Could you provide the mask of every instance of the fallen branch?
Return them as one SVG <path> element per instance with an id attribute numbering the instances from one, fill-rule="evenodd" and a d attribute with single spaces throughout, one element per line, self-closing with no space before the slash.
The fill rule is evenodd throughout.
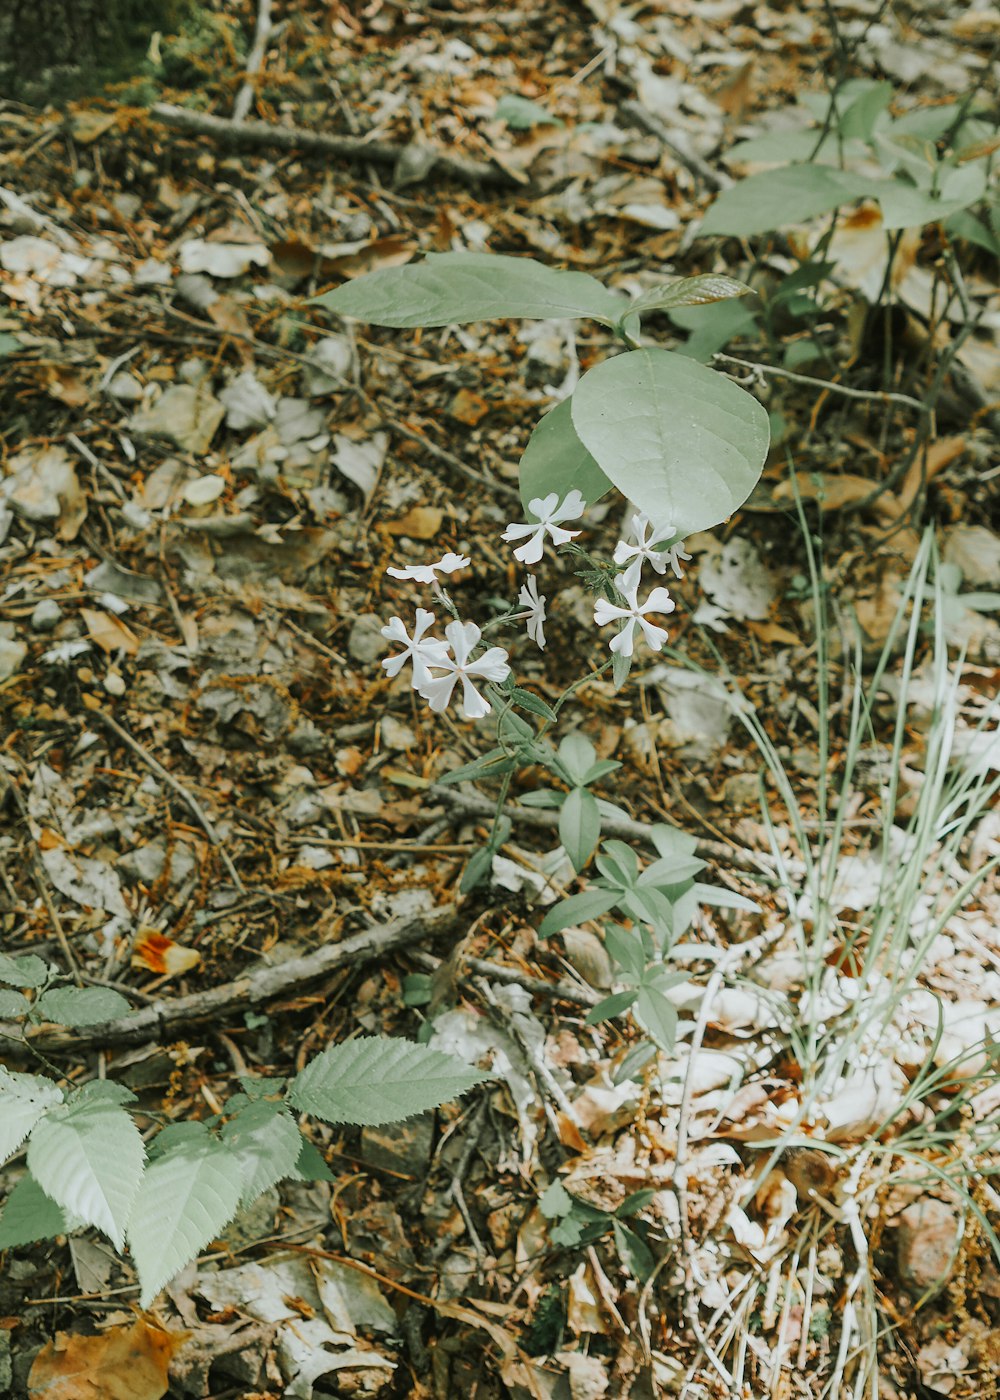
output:
<path id="1" fill-rule="evenodd" d="M 253 147 L 270 147 L 292 151 L 307 152 L 396 167 L 413 149 L 401 145 L 358 137 L 338 136 L 260 121 L 236 121 L 159 102 L 149 110 L 152 116 L 166 125 L 196 135 L 208 136 L 222 144 Z M 436 171 L 467 183 L 494 185 L 506 188 L 520 187 L 515 180 L 497 165 L 432 150 L 425 153 L 431 162 L 426 173 Z"/>
<path id="2" fill-rule="evenodd" d="M 244 122 L 250 111 L 255 93 L 254 80 L 260 72 L 273 26 L 271 18 L 271 0 L 258 0 L 258 8 L 254 43 L 247 61 L 245 72 L 245 80 L 238 93 L 234 104 L 232 120 L 237 123 Z"/>
<path id="3" fill-rule="evenodd" d="M 61 1051 L 79 1052 L 86 1049 L 174 1040 L 182 1030 L 210 1021 L 216 1022 L 229 1012 L 260 1006 L 325 978 L 342 969 L 377 960 L 398 949 L 417 942 L 439 938 L 457 926 L 456 907 L 445 906 L 431 914 L 395 920 L 385 925 L 372 927 L 342 941 L 326 944 L 310 953 L 256 970 L 223 985 L 167 1001 L 159 1000 L 133 1014 L 97 1026 L 61 1031 L 42 1030 L 23 1038 L 18 1023 L 0 1023 L 0 1055 L 23 1059 L 35 1050 L 49 1054 Z"/>

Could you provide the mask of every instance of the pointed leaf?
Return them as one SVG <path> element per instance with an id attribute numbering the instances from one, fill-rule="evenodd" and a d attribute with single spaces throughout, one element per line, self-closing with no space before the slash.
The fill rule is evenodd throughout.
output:
<path id="1" fill-rule="evenodd" d="M 293 1173 L 302 1149 L 302 1136 L 295 1122 L 279 1104 L 257 1100 L 224 1125 L 222 1132 L 223 1141 L 230 1149 L 243 1177 L 242 1205 L 247 1206 L 274 1184 Z"/>
<path id="2" fill-rule="evenodd" d="M 580 491 L 589 507 L 612 489 L 612 483 L 580 440 L 573 425 L 570 399 L 564 399 L 540 419 L 533 431 L 521 459 L 519 467 L 519 491 L 526 510 L 532 499 L 545 496 L 554 491 L 561 499 L 575 489 Z"/>
<path id="3" fill-rule="evenodd" d="M 655 310 L 665 310 L 682 306 L 697 306 L 752 294 L 753 288 L 736 279 L 721 275 L 700 275 L 678 280 L 668 285 L 652 289 L 638 297 L 628 308 L 629 314 L 640 314 Z"/>
<path id="4" fill-rule="evenodd" d="M 592 743 L 582 733 L 574 732 L 565 736 L 558 746 L 558 758 L 569 777 L 570 784 L 581 785 L 585 782 L 585 775 L 597 758 L 597 753 Z"/>
<path id="5" fill-rule="evenodd" d="M 71 1027 L 80 1027 L 102 1023 L 129 1014 L 132 1008 L 124 996 L 110 988 L 95 987 L 89 988 L 76 988 L 64 987 L 45 991 L 38 1000 L 36 1010 L 42 1019 Z"/>
<path id="6" fill-rule="evenodd" d="M 315 1144 L 303 1136 L 301 1140 L 301 1147 L 293 1172 L 289 1174 L 296 1180 L 313 1181 L 333 1181 L 335 1177 Z"/>
<path id="7" fill-rule="evenodd" d="M 551 936 L 571 926 L 592 920 L 609 911 L 617 901 L 620 893 L 616 890 L 591 889 L 562 901 L 553 907 L 543 920 L 538 931 L 538 936 L 543 938 Z"/>
<path id="8" fill-rule="evenodd" d="M 641 349 L 608 360 L 585 373 L 572 399 L 575 430 L 615 485 L 656 524 L 672 523 L 681 536 L 706 529 L 725 519 L 746 500 L 761 475 L 769 442 L 769 419 L 764 407 L 737 385 L 687 357 L 658 349 Z"/>
<path id="9" fill-rule="evenodd" d="M 723 191 L 708 211 L 701 225 L 701 234 L 745 236 L 780 229 L 790 224 L 803 222 L 854 200 L 878 194 L 878 182 L 824 165 L 806 163 L 791 165 L 749 177 Z"/>
<path id="10" fill-rule="evenodd" d="M 63 1101 L 63 1092 L 50 1080 L 44 1077 L 12 1072 L 0 1065 L 0 1161 L 4 1161 L 19 1148 L 30 1132 L 49 1110 Z"/>
<path id="11" fill-rule="evenodd" d="M 360 1037 L 325 1050 L 292 1081 L 288 1093 L 289 1101 L 297 1108 L 328 1121 L 374 1126 L 403 1120 L 458 1097 L 491 1075 L 470 1067 L 454 1057 L 401 1038 Z"/>
<path id="12" fill-rule="evenodd" d="M 583 787 L 576 787 L 571 790 L 561 808 L 559 818 L 559 833 L 561 842 L 578 873 L 583 868 L 599 840 L 601 828 L 600 814 L 595 797 Z"/>
<path id="13" fill-rule="evenodd" d="M 145 1152 L 140 1134 L 130 1115 L 121 1107 L 104 1099 L 90 1099 L 52 1110 L 32 1131 L 28 1153 L 28 1168 L 46 1194 L 65 1210 L 104 1232 L 120 1250 L 124 1244 L 125 1230 L 142 1176 Z"/>
<path id="14" fill-rule="evenodd" d="M 68 1232 L 70 1226 L 62 1209 L 48 1197 L 30 1174 L 25 1174 L 16 1184 L 7 1199 L 0 1217 L 0 1250 L 20 1246 Z"/>
<path id="15" fill-rule="evenodd" d="M 636 1002 L 636 1015 L 645 1030 L 665 1052 L 670 1053 L 675 1046 L 678 1017 L 676 1009 L 670 1001 L 659 992 L 649 987 L 641 987 Z"/>
<path id="16" fill-rule="evenodd" d="M 244 1184 L 228 1149 L 207 1134 L 202 1141 L 178 1144 L 150 1163 L 137 1195 L 128 1226 L 129 1245 L 141 1282 L 140 1307 L 148 1308 L 162 1287 L 218 1235 L 238 1210 Z"/>
<path id="17" fill-rule="evenodd" d="M 469 252 L 431 254 L 419 263 L 379 270 L 357 278 L 315 299 L 317 303 L 336 314 L 395 328 L 431 327 L 501 318 L 541 319 L 590 317 L 612 326 L 629 304 L 586 273 L 560 271 L 530 258 Z"/>
<path id="18" fill-rule="evenodd" d="M 37 987 L 44 983 L 49 974 L 49 967 L 41 958 L 30 954 L 13 957 L 6 954 L 0 954 L 0 981 L 14 987 L 31 988 Z"/>
<path id="19" fill-rule="evenodd" d="M 585 1024 L 594 1025 L 619 1015 L 630 1007 L 636 1001 L 637 993 L 635 989 L 629 989 L 605 998 L 589 1011 L 585 1018 Z"/>

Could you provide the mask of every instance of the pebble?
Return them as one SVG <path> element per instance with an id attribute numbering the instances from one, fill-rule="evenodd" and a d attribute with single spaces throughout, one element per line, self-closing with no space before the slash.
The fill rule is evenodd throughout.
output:
<path id="1" fill-rule="evenodd" d="M 386 652 L 386 641 L 381 635 L 382 620 L 377 614 L 360 614 L 355 620 L 349 635 L 347 647 L 349 655 L 353 660 L 366 664 L 372 664 Z"/>
<path id="2" fill-rule="evenodd" d="M 51 599 L 44 599 L 36 605 L 31 615 L 30 622 L 32 629 L 38 632 L 50 632 L 56 627 L 62 617 L 62 610 L 58 603 Z"/>
<path id="3" fill-rule="evenodd" d="M 18 671 L 27 654 L 27 648 L 25 644 L 19 641 L 0 636 L 0 681 L 5 681 Z"/>
<path id="4" fill-rule="evenodd" d="M 897 1243 L 897 1261 L 902 1280 L 909 1288 L 922 1292 L 940 1285 L 950 1272 L 959 1243 L 959 1222 L 953 1209 L 937 1198 L 925 1196 L 913 1202 L 900 1213 Z"/>

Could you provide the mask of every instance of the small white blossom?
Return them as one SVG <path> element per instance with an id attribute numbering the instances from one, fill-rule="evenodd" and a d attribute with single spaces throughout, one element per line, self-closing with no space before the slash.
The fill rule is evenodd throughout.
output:
<path id="1" fill-rule="evenodd" d="M 546 617 L 546 595 L 538 595 L 537 582 L 533 575 L 529 575 L 526 585 L 521 586 L 517 601 L 529 610 L 521 615 L 526 622 L 527 635 L 542 649 L 546 646 L 543 628 Z"/>
<path id="2" fill-rule="evenodd" d="M 560 505 L 558 493 L 552 492 L 544 498 L 534 498 L 529 503 L 529 512 L 538 518 L 536 522 L 509 524 L 501 536 L 506 543 L 528 536 L 527 542 L 513 551 L 515 559 L 524 564 L 536 564 L 541 560 L 546 532 L 555 545 L 564 544 L 581 532 L 560 528 L 559 521 L 578 518 L 586 507 L 585 499 L 578 490 L 572 490 Z"/>
<path id="3" fill-rule="evenodd" d="M 444 629 L 453 654 L 432 663 L 435 668 L 446 670 L 446 675 L 428 680 L 419 687 L 419 692 L 429 703 L 431 709 L 436 712 L 444 712 L 451 699 L 457 682 L 461 679 L 463 687 L 462 713 L 465 719 L 482 718 L 491 711 L 491 706 L 475 688 L 470 678 L 476 677 L 495 682 L 502 682 L 510 673 L 506 650 L 498 647 L 491 648 L 478 659 L 470 660 L 470 654 L 480 641 L 481 631 L 476 624 L 453 621 Z"/>
<path id="4" fill-rule="evenodd" d="M 632 545 L 623 540 L 618 542 L 613 557 L 615 563 L 621 565 L 648 560 L 658 574 L 664 574 L 669 564 L 677 580 L 684 579 L 678 560 L 688 560 L 692 557 L 682 549 L 684 544 L 680 541 L 666 550 L 658 550 L 656 546 L 673 537 L 677 530 L 671 522 L 655 528 L 644 514 L 638 513 L 632 517 L 630 528 L 636 543 Z"/>
<path id="5" fill-rule="evenodd" d="M 667 588 L 661 586 L 654 588 L 644 604 L 639 605 L 637 595 L 640 578 L 641 561 L 636 560 L 625 573 L 617 576 L 614 581 L 616 589 L 626 598 L 628 606 L 624 609 L 602 598 L 596 602 L 594 616 L 596 624 L 603 626 L 613 621 L 622 620 L 622 629 L 610 642 L 611 652 L 629 657 L 633 654 L 635 628 L 639 626 L 647 643 L 653 651 L 659 651 L 668 638 L 667 631 L 647 621 L 645 615 L 649 613 L 670 613 L 676 608 Z"/>
<path id="6" fill-rule="evenodd" d="M 410 566 L 402 568 L 390 567 L 386 569 L 386 573 L 397 579 L 430 584 L 437 583 L 436 573 L 450 574 L 468 566 L 471 562 L 469 557 L 450 552 L 444 555 L 441 560 L 433 564 L 420 566 Z"/>
<path id="7" fill-rule="evenodd" d="M 407 633 L 405 625 L 398 616 L 392 617 L 388 625 L 381 629 L 381 635 L 390 641 L 401 643 L 405 647 L 403 651 L 385 659 L 380 663 L 390 677 L 395 677 L 408 660 L 413 666 L 412 688 L 419 691 L 424 684 L 432 679 L 429 666 L 445 664 L 448 654 L 447 642 L 431 638 L 424 639 L 424 635 L 435 622 L 434 615 L 425 609 L 418 608 L 412 637 Z"/>

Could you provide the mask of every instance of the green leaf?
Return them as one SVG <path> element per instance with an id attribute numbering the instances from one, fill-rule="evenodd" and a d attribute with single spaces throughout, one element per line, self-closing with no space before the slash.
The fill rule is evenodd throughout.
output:
<path id="1" fill-rule="evenodd" d="M 678 852 L 662 856 L 647 866 L 639 878 L 638 885 L 642 887 L 657 887 L 670 884 L 676 884 L 688 879 L 705 868 L 706 862 L 698 856 L 682 854 Z"/>
<path id="2" fill-rule="evenodd" d="M 16 353 L 25 348 L 24 343 L 15 336 L 8 333 L 4 332 L 0 334 L 0 358 Z"/>
<path id="3" fill-rule="evenodd" d="M 613 1231 L 616 1247 L 620 1260 L 640 1283 L 645 1283 L 651 1276 L 655 1267 L 655 1260 L 647 1245 L 637 1233 L 615 1219 L 613 1226 Z"/>
<path id="4" fill-rule="evenodd" d="M 585 866 L 600 837 L 601 820 L 596 798 L 582 786 L 571 790 L 561 808 L 559 818 L 559 834 L 561 842 L 578 873 Z"/>
<path id="5" fill-rule="evenodd" d="M 557 716 L 554 710 L 540 697 L 531 692 L 516 686 L 512 693 L 514 699 L 519 706 L 526 711 L 544 718 L 550 721 L 555 721 Z"/>
<path id="6" fill-rule="evenodd" d="M 697 838 L 667 823 L 655 823 L 650 829 L 651 839 L 661 857 L 676 855 L 688 856 L 693 854 L 697 847 Z"/>
<path id="7" fill-rule="evenodd" d="M 544 415 L 534 428 L 519 464 L 519 491 L 526 510 L 531 500 L 555 492 L 562 498 L 574 489 L 579 490 L 588 505 L 592 505 L 610 490 L 613 485 L 580 440 L 572 422 L 571 399 L 566 398 Z"/>
<path id="8" fill-rule="evenodd" d="M 555 905 L 544 918 L 538 930 L 538 936 L 542 938 L 551 936 L 568 927 L 594 919 L 607 912 L 616 904 L 620 892 L 613 890 L 591 889 L 562 901 Z"/>
<path id="9" fill-rule="evenodd" d="M 654 1200 L 659 1192 L 654 1188 L 641 1188 L 628 1194 L 622 1202 L 616 1209 L 614 1213 L 619 1219 L 627 1218 L 648 1206 Z"/>
<path id="10" fill-rule="evenodd" d="M 592 743 L 580 732 L 576 731 L 565 736 L 558 748 L 558 758 L 566 772 L 571 784 L 581 786 L 586 782 L 586 775 L 597 759 L 597 753 Z"/>
<path id="11" fill-rule="evenodd" d="M 761 906 L 752 900 L 727 888 L 695 883 L 691 890 L 698 904 L 708 905 L 712 907 L 750 912 L 761 912 Z"/>
<path id="12" fill-rule="evenodd" d="M 612 675 L 613 685 L 616 692 L 622 690 L 629 676 L 634 656 L 615 652 L 613 656 L 612 669 Z"/>
<path id="13" fill-rule="evenodd" d="M 798 164 L 748 177 L 722 192 L 708 211 L 701 225 L 701 234 L 746 236 L 782 228 L 790 224 L 803 222 L 847 203 L 879 192 L 880 183 L 827 166 L 809 163 Z"/>
<path id="14" fill-rule="evenodd" d="M 583 784 L 588 786 L 622 767 L 620 761 L 610 760 L 598 760 L 588 768 L 583 777 Z"/>
<path id="15" fill-rule="evenodd" d="M 0 1018 L 7 1019 L 18 1019 L 27 1015 L 31 1008 L 31 1004 L 23 994 L 6 988 L 0 988 Z"/>
<path id="16" fill-rule="evenodd" d="M 560 1181 L 553 1181 L 538 1199 L 538 1206 L 545 1218 L 551 1220 L 569 1214 L 575 1203 L 574 1199 Z"/>
<path id="17" fill-rule="evenodd" d="M 678 1016 L 676 1009 L 670 1001 L 659 992 L 649 987 L 643 987 L 639 990 L 636 1002 L 636 1015 L 644 1029 L 665 1052 L 671 1053 L 675 1045 Z"/>
<path id="18" fill-rule="evenodd" d="M 904 181 L 884 179 L 878 183 L 875 193 L 882 211 L 883 227 L 888 230 L 920 226 L 945 219 L 981 200 L 986 188 L 986 171 L 984 162 L 976 162 L 950 170 L 942 182 L 940 192 L 937 196 L 928 189 L 921 189 Z"/>
<path id="19" fill-rule="evenodd" d="M 454 1057 L 400 1038 L 360 1037 L 326 1049 L 300 1072 L 289 1086 L 288 1097 L 293 1106 L 328 1121 L 374 1126 L 396 1122 L 448 1102 L 493 1076 L 470 1067 Z"/>
<path id="20" fill-rule="evenodd" d="M 561 119 L 549 113 L 535 102 L 515 94 L 506 94 L 500 98 L 494 113 L 495 119 L 505 122 L 510 129 L 519 131 L 531 129 L 534 125 L 545 125 L 564 126 Z"/>
<path id="21" fill-rule="evenodd" d="M 744 296 L 752 293 L 753 289 L 745 283 L 726 276 L 709 274 L 680 279 L 668 285 L 655 288 L 639 296 L 628 308 L 628 314 L 633 315 L 685 306 L 698 306 Z"/>
<path id="22" fill-rule="evenodd" d="M 505 749 L 497 747 L 475 760 L 438 778 L 437 783 L 444 785 L 487 778 L 501 775 L 512 770 L 518 766 L 515 759 L 507 757 Z"/>
<path id="23" fill-rule="evenodd" d="M 265 1191 L 294 1171 L 301 1151 L 302 1137 L 296 1124 L 280 1104 L 261 1100 L 249 1105 L 222 1127 L 222 1140 L 231 1150 L 243 1178 L 241 1205 L 247 1206 Z"/>
<path id="24" fill-rule="evenodd" d="M 7 1199 L 0 1220 L 0 1250 L 20 1246 L 69 1232 L 69 1224 L 62 1209 L 48 1197 L 31 1175 L 26 1173 L 16 1184 Z"/>
<path id="25" fill-rule="evenodd" d="M 44 1077 L 10 1071 L 0 1065 L 0 1162 L 4 1161 L 19 1148 L 27 1136 L 48 1111 L 63 1101 L 63 1091 L 50 1080 Z"/>
<path id="26" fill-rule="evenodd" d="M 14 987 L 25 988 L 35 988 L 43 984 L 50 974 L 50 967 L 40 958 L 31 954 L 14 957 L 0 953 L 0 981 Z"/>
<path id="27" fill-rule="evenodd" d="M 620 969 L 637 981 L 642 977 L 646 963 L 646 952 L 636 934 L 620 925 L 612 923 L 605 926 L 604 933 L 605 946 L 609 955 Z"/>
<path id="28" fill-rule="evenodd" d="M 118 992 L 109 988 L 73 988 L 66 987 L 52 989 L 43 993 L 36 1003 L 36 1011 L 44 1020 L 72 1027 L 82 1027 L 106 1022 L 128 1014 L 131 1010 L 129 1002 Z"/>
<path id="29" fill-rule="evenodd" d="M 618 488 L 657 525 L 670 521 L 681 536 L 706 529 L 727 518 L 746 500 L 761 475 L 769 442 L 769 422 L 765 408 L 736 384 L 681 355 L 657 349 L 641 349 L 608 360 L 584 374 L 572 399 L 574 424 L 580 436 Z"/>
<path id="30" fill-rule="evenodd" d="M 613 326 L 627 308 L 627 302 L 587 274 L 557 270 L 533 259 L 486 253 L 459 252 L 428 255 L 423 261 L 401 267 L 386 268 L 361 276 L 315 299 L 317 303 L 336 314 L 395 328 L 432 327 L 502 318 L 547 319 L 589 317 Z"/>
<path id="31" fill-rule="evenodd" d="M 557 809 L 564 803 L 567 794 L 550 789 L 538 789 L 518 795 L 518 806 L 541 809 Z"/>
<path id="32" fill-rule="evenodd" d="M 427 1005 L 431 1001 L 433 994 L 433 979 L 430 974 L 416 973 L 404 977 L 402 985 L 402 1000 L 404 1005 L 411 1007 L 418 1007 Z"/>
<path id="33" fill-rule="evenodd" d="M 878 121 L 893 99 L 894 92 L 893 85 L 887 81 L 875 82 L 849 105 L 839 122 L 840 133 L 844 139 L 859 139 L 866 142 L 870 141 Z"/>
<path id="34" fill-rule="evenodd" d="M 701 363 L 709 363 L 714 355 L 734 339 L 756 333 L 760 311 L 758 304 L 748 304 L 743 301 L 730 300 L 702 306 L 676 308 L 669 313 L 672 322 L 690 333 L 678 352 Z"/>
<path id="35" fill-rule="evenodd" d="M 636 999 L 637 993 L 635 989 L 629 989 L 606 997 L 588 1012 L 585 1018 L 585 1024 L 594 1025 L 617 1016 L 632 1006 Z"/>
<path id="36" fill-rule="evenodd" d="M 28 1168 L 41 1187 L 59 1206 L 105 1233 L 120 1250 L 124 1245 L 126 1225 L 143 1175 L 145 1152 L 140 1134 L 130 1114 L 117 1104 L 94 1098 L 54 1109 L 33 1128 L 28 1151 Z"/>
<path id="37" fill-rule="evenodd" d="M 128 1242 L 141 1282 L 140 1307 L 148 1308 L 163 1286 L 211 1242 L 236 1214 L 242 1194 L 243 1180 L 227 1148 L 207 1134 L 198 1142 L 179 1143 L 149 1164 L 135 1200 L 128 1225 Z"/>
<path id="38" fill-rule="evenodd" d="M 311 1141 L 303 1136 L 299 1155 L 294 1170 L 290 1174 L 293 1179 L 309 1181 L 332 1181 L 336 1179 L 319 1150 Z"/>
<path id="39" fill-rule="evenodd" d="M 656 1058 L 657 1052 L 656 1046 L 650 1041 L 646 1040 L 637 1043 L 630 1048 L 612 1074 L 612 1082 L 616 1087 L 630 1080 L 637 1080 L 643 1068 Z"/>
<path id="40" fill-rule="evenodd" d="M 474 852 L 468 861 L 462 875 L 459 888 L 460 894 L 466 894 L 477 888 L 488 879 L 492 871 L 492 866 L 495 852 L 488 846 L 484 846 Z"/>

